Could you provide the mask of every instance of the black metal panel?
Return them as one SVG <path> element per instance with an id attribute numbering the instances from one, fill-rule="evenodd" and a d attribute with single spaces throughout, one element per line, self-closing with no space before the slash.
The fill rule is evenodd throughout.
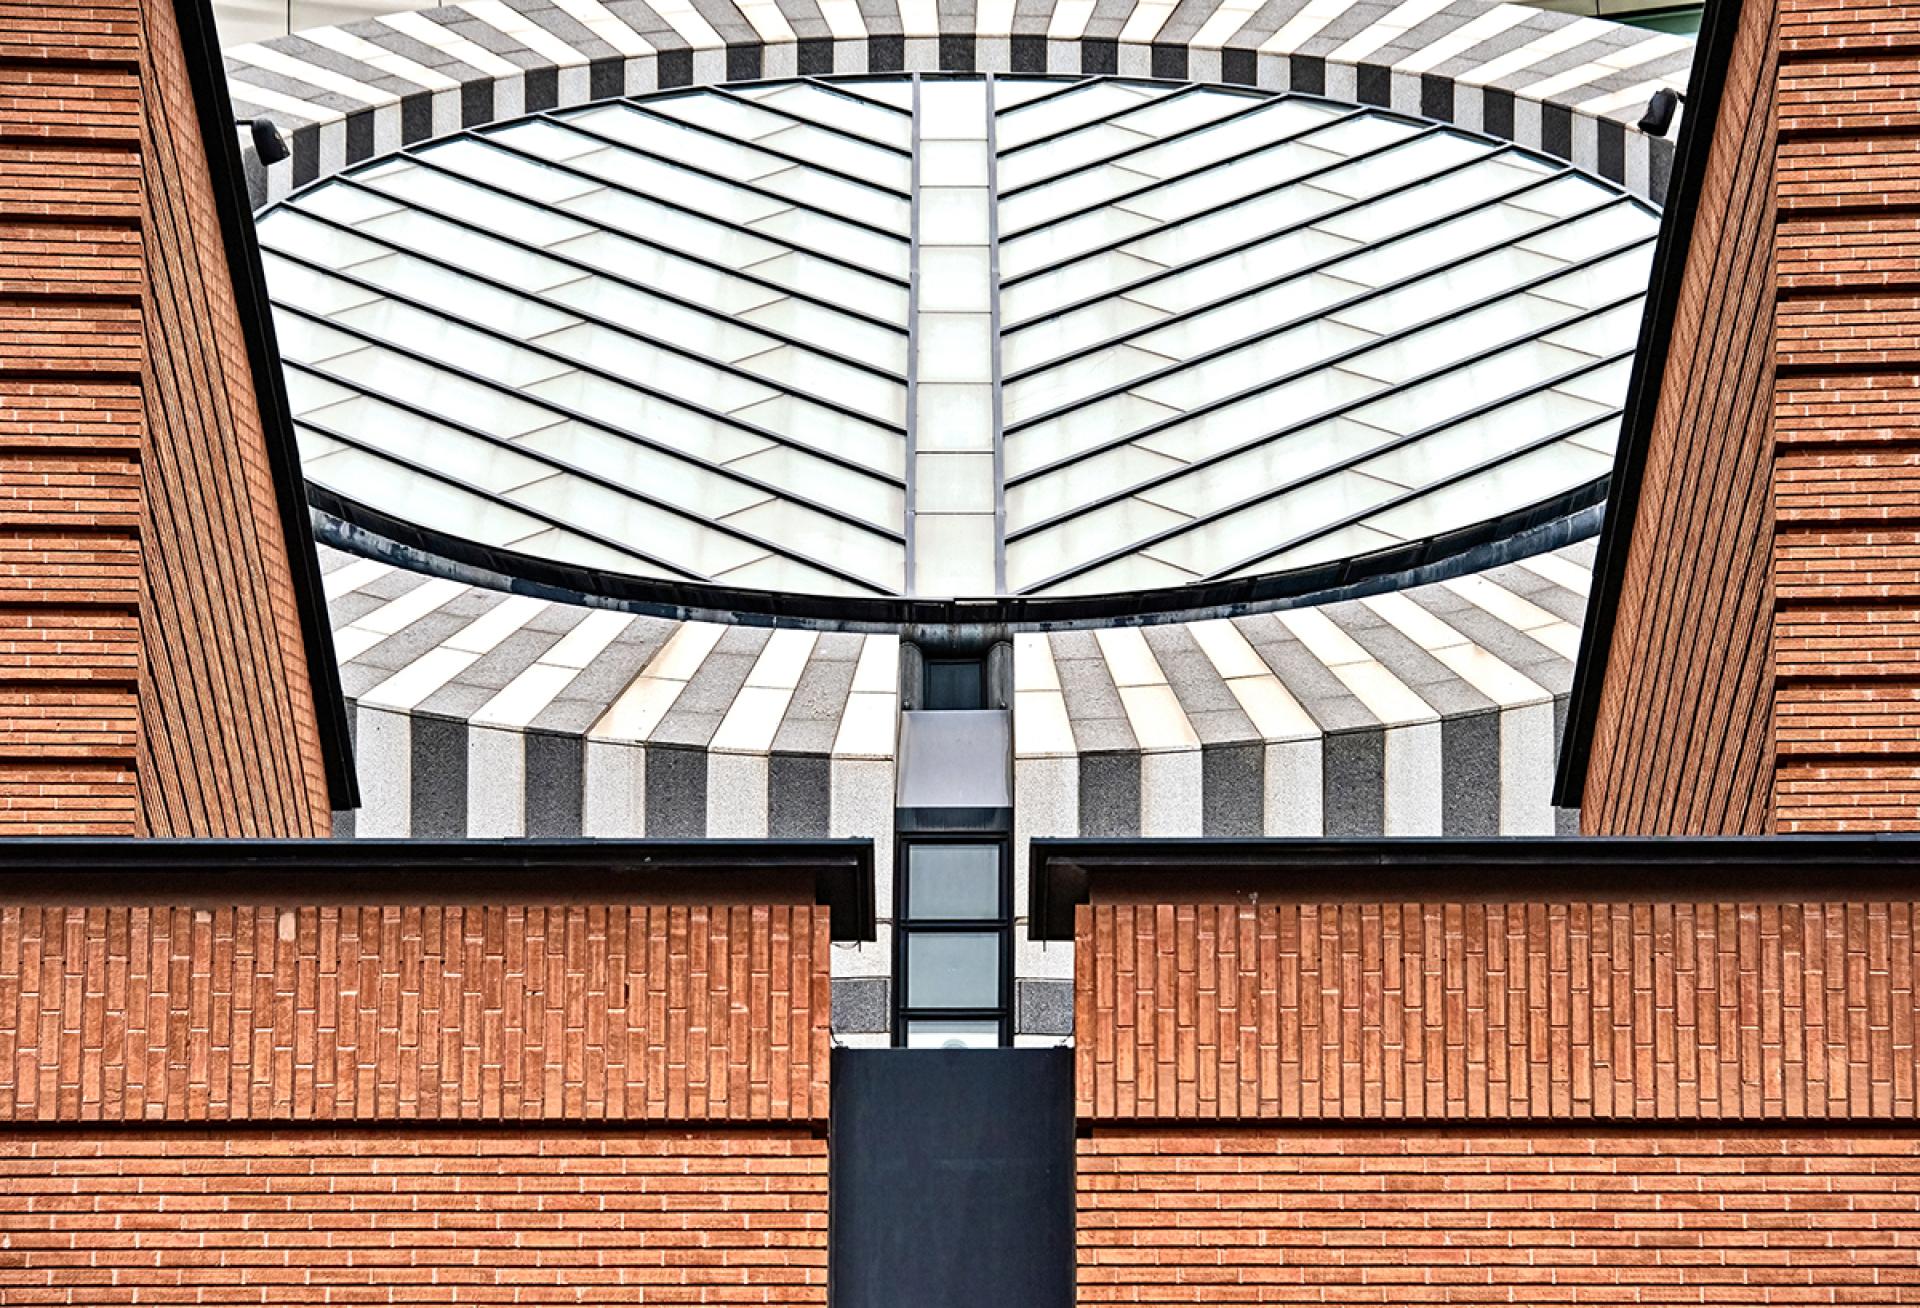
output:
<path id="1" fill-rule="evenodd" d="M 830 1299 L 835 1308 L 960 1308 L 1072 1308 L 1074 1283 L 1074 1139 L 1072 1051 L 1064 1048 L 975 1050 L 833 1050 L 830 1164 Z"/>

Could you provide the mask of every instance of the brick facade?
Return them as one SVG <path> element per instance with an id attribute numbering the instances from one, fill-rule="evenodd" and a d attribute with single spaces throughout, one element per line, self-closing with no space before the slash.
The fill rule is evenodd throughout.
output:
<path id="1" fill-rule="evenodd" d="M 0 628 L 0 835 L 324 835 L 330 819 L 316 710 L 262 430 L 191 89 L 170 0 L 8 3 L 0 4 Z"/>

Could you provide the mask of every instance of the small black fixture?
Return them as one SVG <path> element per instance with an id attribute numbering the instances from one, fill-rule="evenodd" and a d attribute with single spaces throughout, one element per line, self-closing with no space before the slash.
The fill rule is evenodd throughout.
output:
<path id="1" fill-rule="evenodd" d="M 1654 93 L 1642 118 L 1637 125 L 1640 132 L 1655 137 L 1665 137 L 1671 128 L 1679 104 L 1683 103 L 1685 98 L 1680 92 L 1667 88 L 1661 88 Z"/>
<path id="2" fill-rule="evenodd" d="M 290 150 L 276 125 L 269 119 L 263 116 L 250 119 L 235 119 L 236 124 L 249 128 L 256 153 L 263 166 L 275 164 L 290 157 Z"/>

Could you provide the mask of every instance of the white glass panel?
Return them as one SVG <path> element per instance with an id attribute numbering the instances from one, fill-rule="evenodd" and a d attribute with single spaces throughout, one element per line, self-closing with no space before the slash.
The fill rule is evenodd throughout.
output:
<path id="1" fill-rule="evenodd" d="M 1093 404 L 1069 410 L 1027 430 L 1008 434 L 1005 440 L 1005 464 L 1007 477 L 1018 476 L 1065 456 L 1098 446 L 1117 436 L 1142 429 L 1151 424 L 1178 416 L 1178 411 L 1124 393 Z"/>
<path id="2" fill-rule="evenodd" d="M 1607 412 L 1602 407 L 1549 391 L 1524 397 L 1493 411 L 1449 426 L 1417 442 L 1363 463 L 1361 470 L 1410 488 L 1427 486 L 1474 465 Z"/>
<path id="3" fill-rule="evenodd" d="M 882 378 L 793 346 L 780 346 L 740 361 L 740 369 L 790 390 L 849 407 L 878 421 L 898 425 L 905 424 L 905 383 Z"/>
<path id="4" fill-rule="evenodd" d="M 916 389 L 916 440 L 918 448 L 924 450 L 976 450 L 992 448 L 993 432 L 992 388 L 988 385 L 921 384 Z"/>
<path id="5" fill-rule="evenodd" d="M 984 141 L 956 141 L 936 140 L 924 142 L 920 148 L 920 182 L 923 187 L 984 187 L 987 183 L 986 150 Z"/>
<path id="6" fill-rule="evenodd" d="M 984 246 L 964 247 L 923 247 L 920 253 L 919 307 L 923 313 L 933 311 L 986 312 L 992 307 L 988 250 Z"/>
<path id="7" fill-rule="evenodd" d="M 1333 162 L 1339 158 L 1306 143 L 1285 143 L 1228 166 L 1206 169 L 1167 183 L 1146 195 L 1126 199 L 1125 208 L 1170 221 L 1231 203 L 1248 193 L 1281 185 Z"/>
<path id="8" fill-rule="evenodd" d="M 554 203 L 596 189 L 595 181 L 526 160 L 502 150 L 471 140 L 457 140 L 419 150 L 419 158 L 468 177 L 547 203 Z"/>
<path id="9" fill-rule="evenodd" d="M 1269 488 L 1276 488 L 1354 460 L 1393 441 L 1393 434 L 1344 418 L 1333 418 L 1227 457 L 1169 481 L 1145 493 L 1153 501 L 1195 517 L 1216 512 Z M 1275 541 L 1292 529 L 1276 516 L 1273 527 Z"/>
<path id="10" fill-rule="evenodd" d="M 1653 235 L 1656 229 L 1655 221 L 1631 205 L 1618 205 L 1524 239 L 1520 243 L 1524 248 L 1571 261 L 1598 250 L 1612 249 L 1638 238 Z"/>
<path id="11" fill-rule="evenodd" d="M 299 199 L 300 207 L 314 214 L 338 221 L 356 224 L 396 211 L 400 206 L 392 201 L 353 186 L 333 185 L 321 187 L 305 193 Z M 358 176 L 356 172 L 348 172 L 347 176 Z"/>
<path id="12" fill-rule="evenodd" d="M 1541 226 L 1546 216 L 1513 206 L 1510 202 L 1493 203 L 1495 197 L 1509 195 L 1532 179 L 1532 175 L 1507 167 L 1502 160 L 1490 157 L 1464 169 L 1429 178 L 1394 194 L 1383 196 L 1321 222 L 1322 229 L 1359 241 L 1374 242 L 1433 225 L 1452 214 L 1458 214 L 1460 240 L 1469 245 L 1483 246 Z"/>
<path id="13" fill-rule="evenodd" d="M 554 529 L 529 537 L 515 545 L 516 550 L 560 561 L 634 576 L 656 578 L 682 578 L 684 573 L 652 564 L 624 551 L 585 538 L 575 533 Z"/>
<path id="14" fill-rule="evenodd" d="M 1008 424 L 1021 422 L 1080 400 L 1128 380 L 1170 365 L 1168 357 L 1149 353 L 1125 344 L 1077 359 L 1005 386 L 1002 412 Z"/>
<path id="15" fill-rule="evenodd" d="M 863 102 L 855 95 L 897 103 L 896 107 L 904 109 L 910 103 L 911 87 L 904 82 L 855 84 L 850 88 L 853 94 L 842 95 L 812 85 L 756 89 L 755 96 L 761 103 L 880 142 L 904 148 L 910 143 L 911 125 L 907 114 L 895 114 Z"/>
<path id="16" fill-rule="evenodd" d="M 824 211 L 833 219 L 864 223 L 905 237 L 910 230 L 911 208 L 906 198 L 800 167 L 791 167 L 759 178 L 757 186 Z"/>
<path id="17" fill-rule="evenodd" d="M 917 513 L 993 513 L 995 503 L 994 460 L 991 453 L 934 453 L 919 453 L 915 459 L 915 504 Z"/>
<path id="18" fill-rule="evenodd" d="M 1417 539 L 1482 521 L 1503 511 L 1537 502 L 1608 474 L 1613 463 L 1610 457 L 1564 442 L 1431 492 L 1410 503 L 1367 519 L 1370 527 L 1408 539 Z"/>
<path id="19" fill-rule="evenodd" d="M 773 443 L 744 428 L 718 421 L 661 398 L 650 396 L 591 373 L 573 372 L 524 388 L 528 394 L 544 398 L 618 430 L 636 433 L 668 448 L 680 450 L 709 463 L 724 463 L 767 448 Z M 556 414 L 548 409 L 545 421 L 520 428 L 521 432 L 549 424 Z"/>
<path id="20" fill-rule="evenodd" d="M 1079 130 L 1058 140 L 1002 156 L 997 164 L 997 180 L 1002 193 L 1065 174 L 1083 165 L 1100 161 L 1129 150 L 1152 144 L 1154 137 L 1113 125 L 1099 124 Z"/>
<path id="21" fill-rule="evenodd" d="M 558 374 L 567 368 L 564 363 L 455 323 L 443 317 L 386 299 L 333 315 L 335 322 L 360 329 L 378 339 L 451 366 L 514 387 Z"/>
<path id="22" fill-rule="evenodd" d="M 1567 217 L 1596 207 L 1615 197 L 1613 192 L 1584 177 L 1570 175 L 1534 188 L 1508 201 L 1516 206 L 1553 217 Z"/>
<path id="23" fill-rule="evenodd" d="M 582 277 L 581 269 L 410 208 L 363 223 L 361 229 L 403 248 L 430 254 L 438 260 L 483 271 L 489 277 L 534 292 Z"/>
<path id="24" fill-rule="evenodd" d="M 1171 274 L 1128 292 L 1130 298 L 1174 313 L 1214 302 L 1229 300 L 1265 283 L 1295 274 L 1355 248 L 1353 243 L 1309 228 L 1267 240 L 1246 250 L 1216 258 L 1187 271 Z"/>
<path id="25" fill-rule="evenodd" d="M 910 191 L 912 180 L 911 156 L 871 145 L 816 127 L 796 124 L 760 141 L 765 148 L 891 188 L 904 196 Z M 923 147 L 922 167 L 924 176 L 925 156 Z"/>
<path id="26" fill-rule="evenodd" d="M 928 514 L 916 517 L 916 558 L 913 584 L 917 594 L 933 596 L 978 596 L 992 594 L 995 588 L 995 529 L 991 514 Z"/>
<path id="27" fill-rule="evenodd" d="M 1444 133 L 1394 148 L 1370 157 L 1360 158 L 1316 178 L 1316 184 L 1330 190 L 1357 198 L 1376 196 L 1387 190 L 1425 178 L 1446 167 L 1467 161 L 1485 152 L 1484 145 L 1466 138 Z M 1317 142 L 1323 139 L 1317 134 L 1313 139 Z"/>
<path id="28" fill-rule="evenodd" d="M 1383 334 L 1425 321 L 1482 298 L 1508 290 L 1552 270 L 1553 261 L 1510 249 L 1502 249 L 1449 270 L 1419 279 L 1400 289 L 1382 292 L 1332 315 L 1339 321 Z"/>
<path id="29" fill-rule="evenodd" d="M 633 152 L 624 146 L 615 146 L 578 158 L 573 166 L 643 195 L 658 195 L 695 212 L 739 225 L 778 212 L 787 206 L 782 200 L 753 192 L 731 182 L 702 175 L 686 168 Z M 562 206 L 580 212 L 577 203 Z"/>
<path id="30" fill-rule="evenodd" d="M 1182 264 L 1247 243 L 1264 235 L 1305 223 L 1349 201 L 1344 197 L 1302 182 L 1203 217 L 1188 220 L 1127 244 L 1126 251 L 1169 266 Z"/>
<path id="31" fill-rule="evenodd" d="M 765 556 L 742 566 L 715 574 L 714 580 L 729 585 L 766 591 L 823 595 L 870 594 L 869 590 L 784 556 L 775 554 Z M 903 590 L 901 551 L 896 547 L 874 547 L 869 551 L 874 561 L 872 570 L 875 583 L 894 593 Z"/>
<path id="32" fill-rule="evenodd" d="M 1119 165 L 1100 164 L 1002 200 L 999 207 L 999 221 L 1003 233 L 1011 236 L 1085 208 L 1094 203 L 1129 195 L 1153 184 L 1152 178 Z"/>
<path id="33" fill-rule="evenodd" d="M 1208 89 L 1168 97 L 1159 102 L 1128 113 L 1117 121 L 1127 129 L 1161 137 L 1211 122 L 1262 103 L 1263 96 Z"/>
<path id="34" fill-rule="evenodd" d="M 950 80 L 940 79 L 922 79 L 919 95 L 919 136 L 922 141 L 984 139 L 986 126 L 985 83 L 979 79 Z"/>
<path id="35" fill-rule="evenodd" d="M 381 504 L 406 504 L 408 520 L 422 527 L 496 546 L 512 546 L 548 528 L 539 520 L 504 507 L 480 495 L 406 469 L 376 455 L 343 448 L 308 465 L 305 472 L 320 484 L 356 490 L 359 497 Z"/>
<path id="36" fill-rule="evenodd" d="M 1131 85 L 1115 82 L 1099 82 L 999 114 L 995 136 L 1000 149 L 1004 150 L 1087 123 L 1092 120 L 1160 96 Z"/>
<path id="37" fill-rule="evenodd" d="M 1308 317 L 1365 290 L 1334 278 L 1318 274 L 1294 280 L 1134 338 L 1137 346 L 1180 359 L 1190 359 L 1202 353 L 1227 346 L 1288 322 Z M 1359 339 L 1338 332 L 1330 338 L 1309 334 L 1316 325 L 1308 321 L 1276 336 L 1284 363 L 1292 350 L 1299 349 L 1297 361 L 1285 363 L 1286 368 L 1304 366 L 1332 349 L 1343 348 Z M 1247 381 L 1258 380 L 1253 374 L 1252 364 Z"/>
<path id="38" fill-rule="evenodd" d="M 1129 593 L 1188 584 L 1198 579 L 1193 573 L 1142 555 L 1128 555 L 1050 586 L 1038 593 L 1053 595 L 1097 595 Z M 1025 587 L 1059 570 L 1041 551 L 1009 546 L 1008 569 L 1010 586 Z"/>
<path id="39" fill-rule="evenodd" d="M 768 492 L 671 454 L 585 423 L 568 420 L 517 437 L 515 445 L 544 453 L 560 461 L 614 482 L 642 489 L 652 497 L 717 519 L 771 498 Z"/>
<path id="40" fill-rule="evenodd" d="M 876 318 L 906 326 L 908 297 L 906 285 L 887 282 L 854 269 L 822 260 L 803 253 L 791 252 L 750 266 L 753 275 L 833 305 L 842 305 Z"/>
<path id="41" fill-rule="evenodd" d="M 591 227 L 563 216 L 535 208 L 489 190 L 409 163 L 393 171 L 367 175 L 370 186 L 426 209 L 457 214 L 467 221 L 489 230 L 510 231 L 521 240 L 540 247 L 588 233 Z M 583 206 L 601 197 L 599 191 L 579 198 Z"/>
<path id="42" fill-rule="evenodd" d="M 1332 122 L 1314 133 L 1310 139 L 1323 148 L 1351 156 L 1382 148 L 1412 138 L 1424 129 L 1419 125 L 1369 112 L 1342 122 Z M 1463 137 L 1451 137 L 1456 140 L 1468 140 Z"/>
<path id="43" fill-rule="evenodd" d="M 1119 333 L 1156 322 L 1165 317 L 1164 313 L 1125 298 L 1115 297 L 1002 338 L 1002 367 L 1009 374 L 1027 369 L 1081 348 L 1109 340 Z"/>
<path id="44" fill-rule="evenodd" d="M 933 1020 L 922 1019 L 908 1022 L 906 1047 L 922 1049 L 977 1049 L 998 1047 L 1000 1043 L 999 1022 L 992 1020 Z"/>
<path id="45" fill-rule="evenodd" d="M 629 328 L 656 341 L 667 342 L 723 362 L 733 362 L 776 346 L 776 339 L 740 328 L 719 317 L 694 311 L 603 278 L 585 278 L 548 292 L 548 298 Z"/>
<path id="46" fill-rule="evenodd" d="M 407 255 L 391 254 L 355 268 L 355 275 L 399 295 L 439 309 L 446 314 L 527 339 L 575 323 L 574 316 L 540 304 L 523 295 L 498 289 L 446 268 Z"/>
<path id="47" fill-rule="evenodd" d="M 1505 342 L 1539 332 L 1567 317 L 1564 308 L 1530 296 L 1516 296 L 1436 324 L 1349 360 L 1342 365 L 1349 370 L 1397 385 L 1430 373 Z M 1512 370 L 1511 382 L 1485 397 L 1492 400 L 1522 388 L 1530 378 L 1544 377 L 1589 361 L 1572 351 L 1530 343 L 1500 355 Z"/>
<path id="48" fill-rule="evenodd" d="M 1089 459 L 1077 461 L 1039 478 L 1007 488 L 1006 507 L 1008 530 L 1012 531 L 1081 507 L 1096 499 L 1132 488 L 1146 479 L 1179 469 L 1183 463 L 1135 446 L 1123 445 Z"/>
<path id="49" fill-rule="evenodd" d="M 783 546 L 791 553 L 829 563 L 840 571 L 883 585 L 897 585 L 898 564 L 886 543 L 866 529 L 832 518 L 790 501 L 772 500 L 727 518 L 726 524 Z"/>
<path id="50" fill-rule="evenodd" d="M 298 369 L 288 369 L 283 373 L 291 413 L 297 416 L 352 397 L 355 392 L 316 377 Z"/>
<path id="51" fill-rule="evenodd" d="M 745 140 L 756 140 L 780 131 L 791 125 L 789 119 L 728 97 L 704 92 L 677 96 L 652 98 L 647 106 L 658 113 L 702 126 Z"/>
<path id="52" fill-rule="evenodd" d="M 1630 359 L 1587 372 L 1578 377 L 1560 383 L 1556 386 L 1557 390 L 1610 407 L 1619 407 L 1624 401 L 1632 363 Z"/>
<path id="53" fill-rule="evenodd" d="M 637 550 L 708 576 L 724 568 L 738 566 L 767 552 L 761 546 L 729 536 L 684 515 L 657 508 L 615 490 L 581 478 L 556 477 L 534 483 L 510 495 L 512 502 L 536 509 L 600 537 L 629 544 Z"/>
<path id="54" fill-rule="evenodd" d="M 309 422 L 353 437 L 374 448 L 423 465 L 446 470 L 452 477 L 496 496 L 560 472 L 551 465 L 369 397 L 359 397 L 308 415 Z M 394 501 L 391 507 L 400 507 L 404 501 Z"/>
<path id="55" fill-rule="evenodd" d="M 1038 564 L 1043 570 L 1038 576 L 1051 576 L 1075 564 L 1087 562 L 1189 521 L 1188 517 L 1138 499 L 1126 499 L 1077 516 L 1019 542 L 1023 551 L 1040 550 L 1050 552 L 1052 561 Z M 1011 549 L 1008 568 L 1012 567 Z"/>
<path id="56" fill-rule="evenodd" d="M 1318 538 L 1308 544 L 1258 561 L 1231 576 L 1249 576 L 1281 572 L 1311 566 L 1332 560 L 1355 556 L 1402 543 L 1402 539 L 1364 526 L 1354 525 Z"/>
<path id="57" fill-rule="evenodd" d="M 598 232 L 551 247 L 558 253 L 605 272 L 697 303 L 723 313 L 736 314 L 780 300 L 784 293 L 776 287 L 764 286 L 611 232 Z"/>
<path id="58" fill-rule="evenodd" d="M 1235 566 L 1296 537 L 1386 501 L 1403 492 L 1398 486 L 1345 470 L 1223 516 L 1151 547 L 1152 557 L 1205 574 Z"/>
<path id="59" fill-rule="evenodd" d="M 1632 350 L 1636 345 L 1643 308 L 1641 302 L 1633 302 L 1549 334 L 1542 338 L 1546 343 L 1573 349 L 1597 358 Z"/>
<path id="60" fill-rule="evenodd" d="M 629 375 L 653 389 L 717 412 L 728 413 L 771 397 L 773 390 L 687 357 L 677 355 L 625 334 L 588 323 L 558 332 L 542 339 L 540 345 L 565 357 L 618 376 Z"/>
<path id="61" fill-rule="evenodd" d="M 919 238 L 923 245 L 982 245 L 988 240 L 987 191 L 983 188 L 924 187 L 920 193 Z"/>
<path id="62" fill-rule="evenodd" d="M 908 892 L 905 909 L 912 919 L 991 919 L 1001 916 L 1000 848 L 994 845 L 920 844 L 909 847 L 907 863 Z"/>
<path id="63" fill-rule="evenodd" d="M 1532 388 L 1588 361 L 1585 355 L 1529 341 L 1485 360 L 1406 387 L 1352 413 L 1355 418 L 1395 431 L 1410 432 L 1434 425 L 1436 421 Z"/>
<path id="64" fill-rule="evenodd" d="M 327 316 L 339 310 L 372 302 L 382 297 L 378 291 L 356 286 L 322 272 L 293 263 L 269 251 L 263 251 L 262 260 L 270 296 L 275 301 Z"/>
<path id="65" fill-rule="evenodd" d="M 904 517 L 904 494 L 899 488 L 880 481 L 866 473 L 823 461 L 789 446 L 776 445 L 729 465 L 730 469 L 754 477 L 887 530 L 899 531 Z"/>
<path id="66" fill-rule="evenodd" d="M 1536 288 L 1535 294 L 1581 308 L 1592 308 L 1644 290 L 1648 283 L 1654 247 L 1648 244 L 1570 273 Z"/>
<path id="67" fill-rule="evenodd" d="M 358 263 L 385 253 L 384 248 L 340 228 L 310 218 L 293 208 L 283 207 L 268 214 L 258 225 L 259 240 L 264 247 L 283 251 L 338 269 L 347 269 Z"/>
<path id="68" fill-rule="evenodd" d="M 1321 319 L 1134 388 L 1140 395 L 1188 410 L 1220 396 L 1238 393 L 1275 376 L 1310 367 L 1335 354 L 1374 339 L 1370 334 Z"/>
<path id="69" fill-rule="evenodd" d="M 1021 77 L 995 77 L 995 107 L 998 112 L 1007 112 L 1034 99 L 1062 90 L 1063 83 L 1057 79 Z"/>
<path id="70" fill-rule="evenodd" d="M 981 382 L 990 380 L 992 344 L 991 321 L 987 314 L 924 313 L 920 316 L 917 378 L 929 382 Z"/>
<path id="71" fill-rule="evenodd" d="M 819 450 L 894 476 L 904 475 L 904 438 L 868 422 L 828 410 L 796 396 L 779 395 L 741 410 L 735 415 L 741 420 L 784 435 L 803 448 Z"/>
<path id="72" fill-rule="evenodd" d="M 1068 265 L 1015 286 L 1003 285 L 1008 272 L 1002 267 L 1001 313 L 1003 325 L 1010 326 L 1035 320 L 1064 305 L 1109 292 L 1138 279 L 1163 270 L 1164 265 L 1117 251 L 1109 251 Z"/>
<path id="73" fill-rule="evenodd" d="M 743 268 L 780 255 L 782 247 L 744 231 L 718 224 L 681 210 L 672 209 L 641 197 L 603 190 L 573 202 L 572 211 L 619 232 L 623 232 L 733 268 Z M 584 235 L 587 229 L 583 226 L 577 234 Z"/>
<path id="74" fill-rule="evenodd" d="M 816 212 L 788 209 L 750 224 L 756 231 L 775 236 L 803 250 L 816 250 L 864 268 L 903 278 L 908 274 L 911 247 L 907 241 L 844 225 Z"/>
<path id="75" fill-rule="evenodd" d="M 828 342 L 838 354 L 884 369 L 904 379 L 907 365 L 907 337 L 900 333 L 843 315 L 812 302 L 788 297 L 740 315 L 741 319 L 783 333 L 796 340 Z"/>
<path id="76" fill-rule="evenodd" d="M 486 130 L 483 134 L 485 140 L 500 143 L 553 162 L 565 162 L 600 148 L 601 143 L 592 137 L 543 121 L 528 121 Z"/>
<path id="77" fill-rule="evenodd" d="M 432 412 L 458 424 L 507 438 L 552 423 L 556 415 L 550 410 L 522 401 L 500 390 L 445 373 L 432 366 L 377 348 L 369 348 L 329 361 L 326 369 L 374 394 L 404 397 L 410 405 Z"/>
<path id="78" fill-rule="evenodd" d="M 1330 416 L 1336 408 L 1380 389 L 1380 384 L 1334 368 L 1321 368 L 1298 379 L 1270 388 L 1139 439 L 1139 444 L 1174 458 L 1195 459 L 1220 453 L 1323 415 Z"/>
<path id="79" fill-rule="evenodd" d="M 1119 209 L 1106 208 L 1008 240 L 1001 246 L 1001 272 L 1003 279 L 1018 276 L 1052 263 L 1062 261 L 1139 234 L 1158 226 L 1152 219 Z"/>
<path id="80" fill-rule="evenodd" d="M 331 329 L 303 315 L 277 308 L 274 312 L 275 334 L 280 353 L 287 359 L 316 365 L 363 348 L 365 343 L 355 337 Z"/>
<path id="81" fill-rule="evenodd" d="M 1173 177 L 1299 133 L 1305 133 L 1334 116 L 1326 107 L 1299 100 L 1272 100 L 1269 106 L 1222 124 L 1143 151 L 1128 159 L 1128 166 L 1156 176 Z M 1337 128 L 1303 135 L 1301 144 L 1324 163 L 1354 152 L 1336 138 Z M 1132 123 L 1139 115 L 1129 115 L 1123 122 Z"/>

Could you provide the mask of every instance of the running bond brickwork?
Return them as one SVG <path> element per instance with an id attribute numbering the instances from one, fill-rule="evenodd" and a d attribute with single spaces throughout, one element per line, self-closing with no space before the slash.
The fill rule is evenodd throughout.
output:
<path id="1" fill-rule="evenodd" d="M 330 820 L 311 691 L 251 381 L 170 0 L 0 0 L 0 835 L 178 834 L 323 835 Z"/>
<path id="2" fill-rule="evenodd" d="M 1910 3 L 1782 0 L 1779 140 L 1775 511 L 1778 521 L 1774 566 L 1779 641 L 1775 693 L 1779 765 L 1774 792 L 1779 831 L 1920 830 L 1920 521 L 1920 163 L 1920 8 Z"/>
<path id="3" fill-rule="evenodd" d="M 1913 1131 L 1678 1131 L 1281 1129 L 1152 1130 L 1100 1126 L 1080 1140 L 1077 1159 L 1079 1303 L 1199 1304 L 1873 1305 L 1920 1304 L 1920 1136 Z"/>

